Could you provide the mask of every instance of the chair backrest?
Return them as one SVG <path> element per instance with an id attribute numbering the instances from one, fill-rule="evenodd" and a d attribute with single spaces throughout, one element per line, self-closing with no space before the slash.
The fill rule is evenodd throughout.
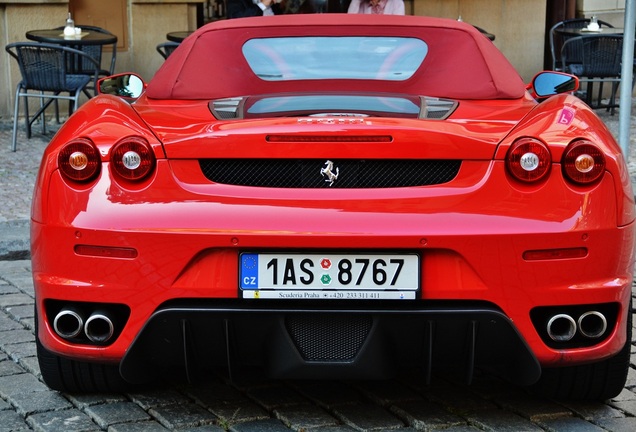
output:
<path id="1" fill-rule="evenodd" d="M 623 39 L 623 35 L 592 35 L 582 37 L 581 43 L 582 47 L 582 76 L 596 78 L 615 78 L 620 77 L 621 70 Z"/>
<path id="2" fill-rule="evenodd" d="M 176 42 L 168 41 L 169 42 L 164 42 L 157 45 L 156 48 L 157 52 L 165 59 L 167 59 L 169 56 L 180 44 Z"/>
<path id="3" fill-rule="evenodd" d="M 96 80 L 99 67 L 96 61 L 82 51 L 54 44 L 31 42 L 19 42 L 6 45 L 5 50 L 17 60 L 22 77 L 22 86 L 27 89 L 56 92 L 75 90 L 70 88 L 67 78 L 71 75 L 68 70 L 69 57 L 75 57 L 93 64 L 93 79 Z"/>
<path id="4" fill-rule="evenodd" d="M 591 19 L 587 18 L 578 18 L 576 19 L 571 19 L 558 22 L 549 30 L 549 39 L 552 58 L 552 70 L 564 70 L 564 65 L 561 64 L 561 54 L 564 41 L 571 38 L 566 38 L 557 31 L 560 29 L 580 29 L 585 27 L 590 24 Z M 573 51 L 568 56 L 572 63 L 576 63 L 577 54 L 580 59 L 580 51 L 576 45 L 573 44 L 568 48 Z M 607 22 L 601 20 L 597 20 L 600 28 L 607 27 L 613 28 L 613 25 Z"/>
<path id="5" fill-rule="evenodd" d="M 102 61 L 103 45 L 82 45 L 81 50 L 89 55 L 99 63 L 101 68 Z M 100 69 L 100 75 L 113 75 L 115 67 L 117 48 L 117 42 L 114 42 L 111 46 L 111 61 L 108 69 Z M 83 30 L 96 32 L 115 36 L 112 32 L 100 27 L 88 25 L 79 25 L 75 25 Z M 87 74 L 91 74 L 94 66 L 89 62 L 83 62 L 80 66 L 79 73 Z M 57 30 L 62 30 L 63 32 L 64 27 L 57 27 Z"/>

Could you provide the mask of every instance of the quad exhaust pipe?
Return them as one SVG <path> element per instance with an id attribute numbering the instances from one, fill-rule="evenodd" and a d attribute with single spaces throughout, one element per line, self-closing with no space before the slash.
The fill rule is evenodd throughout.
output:
<path id="1" fill-rule="evenodd" d="M 578 332 L 584 337 L 592 339 L 600 337 L 604 334 L 607 328 L 607 319 L 603 314 L 597 311 L 589 311 L 584 313 L 576 320 L 571 316 L 567 314 L 558 314 L 551 317 L 547 324 L 546 329 L 549 337 L 556 342 L 566 342 L 572 340 Z"/>
<path id="2" fill-rule="evenodd" d="M 94 312 L 87 320 L 84 326 L 84 331 L 87 337 L 91 342 L 98 343 L 103 343 L 108 341 L 112 336 L 114 332 L 114 328 L 113 323 L 109 317 L 100 312 Z"/>
<path id="3" fill-rule="evenodd" d="M 99 311 L 93 312 L 85 322 L 80 312 L 71 308 L 64 308 L 55 317 L 53 323 L 53 328 L 56 334 L 64 339 L 73 339 L 82 336 L 82 332 L 90 342 L 101 344 L 110 340 L 114 333 L 114 324 L 107 314 Z"/>
<path id="4" fill-rule="evenodd" d="M 53 324 L 54 330 L 59 336 L 65 339 L 71 339 L 77 337 L 81 332 L 83 328 L 83 319 L 79 313 L 73 309 L 64 309 L 55 316 Z"/>

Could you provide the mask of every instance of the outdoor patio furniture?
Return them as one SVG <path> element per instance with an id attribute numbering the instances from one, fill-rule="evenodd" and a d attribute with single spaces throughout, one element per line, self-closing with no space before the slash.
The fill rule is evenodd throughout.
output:
<path id="1" fill-rule="evenodd" d="M 157 52 L 165 59 L 167 59 L 172 52 L 179 46 L 178 42 L 169 41 L 158 44 L 156 47 Z"/>
<path id="2" fill-rule="evenodd" d="M 566 40 L 574 37 L 567 32 L 569 30 L 575 30 L 579 31 L 587 27 L 591 23 L 591 18 L 578 18 L 561 21 L 556 24 L 550 29 L 549 36 L 550 45 L 552 60 L 552 70 L 560 71 L 564 70 L 561 61 L 561 54 L 563 45 Z M 576 63 L 576 60 L 580 58 L 580 47 L 575 44 L 570 44 L 568 48 L 572 52 L 568 53 L 568 57 L 572 63 Z M 601 20 L 597 20 L 600 29 L 607 28 L 614 28 L 611 24 Z"/>
<path id="3" fill-rule="evenodd" d="M 54 101 L 61 99 L 69 100 L 69 112 L 73 112 L 78 105 L 80 93 L 92 82 L 97 82 L 100 66 L 94 58 L 82 51 L 54 44 L 31 42 L 17 42 L 6 45 L 5 49 L 18 63 L 22 79 L 16 86 L 12 143 L 12 151 L 16 151 L 17 128 L 20 98 L 24 98 L 24 110 L 27 138 L 31 138 L 31 126 L 35 120 L 41 116 L 43 134 L 46 130 L 46 122 L 44 116 L 45 109 Z M 93 74 L 84 74 L 68 73 L 68 60 L 72 55 L 81 60 L 83 64 L 93 64 Z M 29 116 L 28 98 L 38 98 L 40 102 L 40 107 L 32 117 Z"/>
<path id="4" fill-rule="evenodd" d="M 565 71 L 578 76 L 582 83 L 587 83 L 587 88 L 584 101 L 593 108 L 609 108 L 613 115 L 616 104 L 616 94 L 621 78 L 621 68 L 623 35 L 608 35 L 594 34 L 586 36 L 580 36 L 566 40 L 562 49 L 562 61 L 564 65 Z M 576 45 L 580 52 L 580 64 L 571 64 L 568 54 L 573 51 L 569 49 L 569 45 Z M 612 84 L 608 104 L 602 104 L 603 94 L 603 86 L 606 82 Z M 593 88 L 595 83 L 598 84 L 596 100 L 594 99 Z"/>

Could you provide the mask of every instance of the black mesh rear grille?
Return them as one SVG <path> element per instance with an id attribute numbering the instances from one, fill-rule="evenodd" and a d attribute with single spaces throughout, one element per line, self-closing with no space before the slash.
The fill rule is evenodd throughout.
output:
<path id="1" fill-rule="evenodd" d="M 306 316 L 291 316 L 286 318 L 286 327 L 299 352 L 306 361 L 349 361 L 353 360 L 364 343 L 372 325 L 372 318 L 367 316 L 323 315 L 308 315 Z"/>
<path id="2" fill-rule="evenodd" d="M 387 188 L 435 185 L 450 182 L 457 174 L 462 163 L 458 160 L 334 160 L 330 171 L 339 176 L 331 183 L 323 170 L 328 167 L 327 160 L 262 159 L 201 159 L 200 165 L 205 177 L 215 183 L 245 186 L 284 188 Z"/>

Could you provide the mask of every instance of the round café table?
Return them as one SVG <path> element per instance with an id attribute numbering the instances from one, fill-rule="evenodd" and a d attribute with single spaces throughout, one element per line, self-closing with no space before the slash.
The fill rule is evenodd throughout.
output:
<path id="1" fill-rule="evenodd" d="M 580 28 L 559 28 L 555 29 L 556 32 L 566 37 L 588 36 L 591 35 L 624 35 L 624 28 L 606 27 L 602 27 L 598 30 L 589 30 L 585 27 Z"/>
<path id="2" fill-rule="evenodd" d="M 64 36 L 63 30 L 57 29 L 44 29 L 42 30 L 31 30 L 26 32 L 26 38 L 33 41 L 51 43 L 74 47 L 78 47 L 90 45 L 107 45 L 117 43 L 117 36 L 110 34 L 87 30 L 83 30 L 80 36 Z"/>
<path id="3" fill-rule="evenodd" d="M 166 36 L 167 40 L 174 42 L 180 43 L 186 38 L 191 35 L 195 31 L 175 31 L 173 32 L 168 32 Z"/>

